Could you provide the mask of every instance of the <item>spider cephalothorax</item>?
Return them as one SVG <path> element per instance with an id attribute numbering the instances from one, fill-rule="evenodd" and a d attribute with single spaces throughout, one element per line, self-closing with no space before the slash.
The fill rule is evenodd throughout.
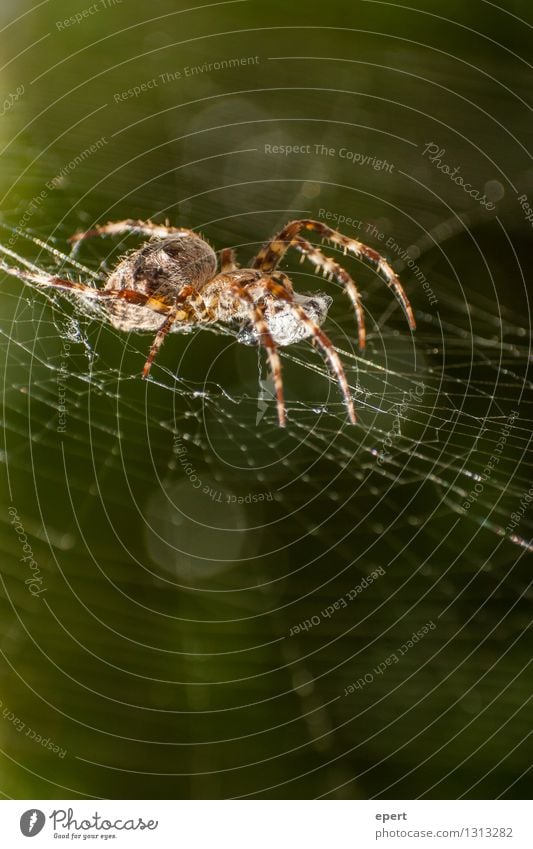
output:
<path id="1" fill-rule="evenodd" d="M 221 250 L 220 269 L 216 254 L 207 242 L 196 233 L 187 229 L 133 220 L 112 222 L 75 235 L 71 241 L 78 242 L 91 236 L 130 233 L 151 236 L 150 240 L 121 260 L 109 276 L 103 289 L 40 272 L 1 264 L 5 271 L 35 285 L 56 287 L 104 303 L 112 325 L 125 332 L 151 331 L 156 334 L 142 374 L 146 377 L 167 333 L 219 322 L 239 327 L 238 340 L 246 344 L 261 344 L 267 352 L 275 384 L 279 425 L 285 426 L 286 417 L 278 347 L 289 345 L 309 337 L 321 348 L 339 382 L 351 422 L 355 423 L 355 412 L 344 370 L 333 344 L 321 328 L 331 303 L 328 294 L 302 295 L 294 292 L 290 279 L 276 268 L 289 247 L 295 248 L 329 279 L 335 278 L 343 285 L 352 302 L 356 314 L 360 350 L 365 348 L 365 322 L 358 289 L 347 271 L 332 258 L 300 236 L 301 230 L 310 230 L 374 266 L 400 301 L 411 329 L 415 329 L 414 315 L 402 285 L 386 260 L 371 248 L 332 229 L 320 221 L 304 219 L 290 222 L 262 248 L 246 269 L 238 267 L 233 249 Z"/>

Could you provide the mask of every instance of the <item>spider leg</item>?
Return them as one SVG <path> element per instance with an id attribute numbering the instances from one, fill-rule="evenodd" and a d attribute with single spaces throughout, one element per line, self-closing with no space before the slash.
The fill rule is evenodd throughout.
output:
<path id="1" fill-rule="evenodd" d="M 67 278 L 62 278 L 42 272 L 38 270 L 22 269 L 9 265 L 3 261 L 0 261 L 0 268 L 7 273 L 27 283 L 37 286 L 46 286 L 71 291 L 82 294 L 89 298 L 98 298 L 104 290 L 99 290 L 88 285 L 71 280 Z"/>
<path id="2" fill-rule="evenodd" d="M 66 278 L 62 278 L 41 272 L 16 268 L 0 261 L 0 269 L 24 282 L 37 286 L 44 286 L 59 289 L 77 294 L 87 299 L 100 301 L 105 300 L 125 300 L 133 304 L 147 307 L 155 312 L 167 315 L 172 308 L 172 304 L 168 304 L 155 296 L 148 295 L 133 289 L 97 289 L 91 286 Z"/>
<path id="3" fill-rule="evenodd" d="M 412 309 L 406 293 L 396 274 L 390 265 L 378 252 L 356 239 L 350 238 L 331 228 L 322 222 L 311 219 L 302 219 L 290 222 L 269 241 L 263 246 L 251 264 L 251 267 L 260 269 L 268 273 L 274 271 L 300 230 L 306 229 L 317 232 L 322 239 L 326 239 L 343 249 L 344 253 L 351 252 L 359 259 L 372 265 L 393 291 L 401 304 L 408 320 L 411 331 L 417 327 Z"/>
<path id="4" fill-rule="evenodd" d="M 366 339 L 366 331 L 364 315 L 359 292 L 355 283 L 352 278 L 342 266 L 330 257 L 324 254 L 322 250 L 301 237 L 297 236 L 293 240 L 290 246 L 302 253 L 302 261 L 306 256 L 315 267 L 317 271 L 322 271 L 328 280 L 334 278 L 343 285 L 352 302 L 355 310 L 358 328 L 358 338 L 360 351 L 364 351 Z"/>
<path id="5" fill-rule="evenodd" d="M 309 318 L 303 307 L 296 302 L 293 295 L 287 290 L 286 275 L 278 273 L 273 277 L 265 277 L 260 283 L 277 298 L 288 302 L 298 317 L 309 330 L 311 335 L 323 352 L 327 359 L 332 370 L 335 374 L 339 383 L 347 409 L 349 418 L 352 424 L 356 424 L 356 417 L 354 407 L 344 369 L 332 342 L 316 322 Z"/>
<path id="6" fill-rule="evenodd" d="M 182 317 L 180 314 L 180 306 L 186 299 L 195 294 L 195 290 L 191 285 L 183 288 L 177 297 L 175 305 L 173 306 L 161 325 L 154 339 L 147 359 L 144 366 L 142 374 L 143 379 L 147 378 L 150 372 L 151 367 L 156 356 L 173 324 Z M 183 312 L 183 318 L 187 314 Z"/>
<path id="7" fill-rule="evenodd" d="M 241 283 L 234 282 L 230 285 L 240 300 L 247 306 L 254 324 L 258 332 L 260 343 L 266 350 L 275 387 L 277 406 L 278 419 L 280 427 L 286 427 L 286 417 L 280 359 L 277 346 L 269 331 L 264 315 L 265 305 L 255 304 L 251 295 Z"/>
<path id="8" fill-rule="evenodd" d="M 152 344 L 148 357 L 143 368 L 142 376 L 145 380 L 148 376 L 154 359 L 162 345 L 176 318 L 178 307 L 176 306 L 168 315 L 164 320 L 157 333 Z"/>
<path id="9" fill-rule="evenodd" d="M 220 253 L 220 257 L 221 273 L 228 273 L 237 270 L 239 266 L 236 259 L 236 253 L 234 249 L 230 248 L 224 248 Z"/>
<path id="10" fill-rule="evenodd" d="M 131 219 L 125 219 L 125 220 L 99 225 L 92 229 L 85 231 L 79 231 L 69 238 L 70 243 L 77 243 L 85 239 L 97 236 L 109 236 L 125 234 L 131 234 L 146 235 L 161 238 L 174 234 L 181 235 L 187 235 L 194 232 L 186 228 L 169 226 L 168 222 L 164 225 L 156 224 L 150 221 L 146 221 Z"/>

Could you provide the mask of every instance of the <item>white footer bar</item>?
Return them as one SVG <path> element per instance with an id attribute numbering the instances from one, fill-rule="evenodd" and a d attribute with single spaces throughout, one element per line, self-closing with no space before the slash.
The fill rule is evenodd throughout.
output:
<path id="1" fill-rule="evenodd" d="M 383 801 L 296 801 L 274 800 L 227 801 L 119 800 L 114 801 L 7 800 L 0 802 L 0 823 L 1 845 L 6 847 L 31 846 L 36 848 L 69 844 L 125 847 L 186 847 L 190 849 L 293 849 L 311 849 L 385 847 L 407 847 L 411 849 L 446 847 L 507 847 L 511 849 L 531 849 L 533 845 L 533 829 L 531 825 L 531 804 L 527 801 L 418 801 L 391 800 Z"/>

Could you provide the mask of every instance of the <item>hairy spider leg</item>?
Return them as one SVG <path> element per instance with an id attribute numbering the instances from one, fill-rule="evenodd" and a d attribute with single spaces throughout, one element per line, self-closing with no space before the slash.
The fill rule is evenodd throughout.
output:
<path id="1" fill-rule="evenodd" d="M 263 246 L 251 263 L 251 268 L 256 268 L 268 273 L 276 269 L 294 239 L 302 229 L 306 229 L 317 232 L 322 239 L 326 239 L 343 249 L 344 253 L 351 252 L 359 259 L 367 262 L 376 268 L 380 275 L 395 294 L 404 309 L 411 330 L 416 329 L 416 323 L 410 302 L 404 289 L 393 269 L 379 253 L 358 240 L 350 238 L 331 228 L 322 222 L 311 219 L 302 219 L 289 222 L 284 228 Z"/>
<path id="2" fill-rule="evenodd" d="M 109 222 L 86 231 L 79 231 L 69 238 L 70 243 L 77 243 L 85 239 L 100 236 L 110 236 L 131 233 L 141 235 L 146 235 L 161 238 L 171 235 L 191 235 L 198 236 L 194 231 L 181 227 L 174 227 L 167 223 L 163 225 L 156 224 L 150 221 L 146 221 L 131 219 L 127 219 L 121 221 Z"/>
<path id="3" fill-rule="evenodd" d="M 342 364 L 331 340 L 307 314 L 302 306 L 295 301 L 294 296 L 290 290 L 290 282 L 284 274 L 279 272 L 274 275 L 262 278 L 260 283 L 276 297 L 289 303 L 297 316 L 309 330 L 312 337 L 323 351 L 339 383 L 347 409 L 349 418 L 352 424 L 356 424 L 356 417 L 354 407 L 345 373 Z"/>
<path id="4" fill-rule="evenodd" d="M 265 306 L 255 303 L 251 295 L 244 286 L 230 280 L 231 287 L 241 301 L 248 309 L 259 336 L 260 344 L 266 349 L 275 388 L 276 396 L 278 419 L 280 427 L 286 427 L 286 417 L 280 359 L 277 346 L 269 330 L 264 316 Z"/>
<path id="5" fill-rule="evenodd" d="M 342 266 L 316 246 L 301 237 L 296 236 L 289 245 L 301 253 L 302 261 L 307 257 L 315 267 L 317 271 L 321 271 L 328 280 L 335 278 L 344 288 L 351 300 L 355 310 L 358 329 L 358 341 L 360 350 L 364 352 L 366 340 L 366 330 L 364 314 L 358 289 L 352 278 Z"/>
<path id="6" fill-rule="evenodd" d="M 236 251 L 232 248 L 226 248 L 221 250 L 220 257 L 221 273 L 226 273 L 234 271 L 240 268 L 236 259 Z"/>
<path id="7" fill-rule="evenodd" d="M 84 298 L 95 300 L 125 300 L 133 304 L 147 307 L 153 311 L 165 315 L 172 309 L 172 305 L 152 296 L 130 289 L 117 289 L 107 290 L 94 288 L 88 285 L 65 278 L 61 278 L 45 273 L 19 269 L 0 261 L 0 267 L 7 273 L 25 282 L 39 286 L 55 288 L 74 293 Z"/>
<path id="8" fill-rule="evenodd" d="M 147 359 L 144 366 L 142 374 L 143 379 L 147 378 L 154 360 L 168 333 L 176 321 L 186 317 L 186 312 L 180 317 L 180 307 L 190 296 L 194 296 L 198 297 L 196 290 L 191 286 L 185 286 L 176 297 L 175 303 L 161 325 L 154 339 Z"/>

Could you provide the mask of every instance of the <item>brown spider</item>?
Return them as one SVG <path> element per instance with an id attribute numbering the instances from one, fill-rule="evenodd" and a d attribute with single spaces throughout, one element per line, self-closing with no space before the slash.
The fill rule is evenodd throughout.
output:
<path id="1" fill-rule="evenodd" d="M 168 332 L 219 322 L 240 326 L 239 341 L 248 344 L 261 344 L 266 349 L 275 385 L 279 425 L 285 427 L 286 417 L 278 346 L 287 346 L 310 336 L 321 348 L 339 382 L 351 422 L 356 420 L 354 407 L 343 367 L 331 340 L 320 328 L 326 317 L 332 298 L 322 294 L 308 296 L 295 293 L 288 277 L 275 269 L 289 247 L 295 248 L 330 280 L 334 278 L 343 285 L 355 308 L 360 350 L 365 348 L 365 322 L 358 289 L 347 271 L 333 259 L 299 235 L 301 230 L 310 230 L 375 267 L 401 303 L 411 328 L 415 330 L 415 319 L 406 293 L 391 267 L 379 253 L 357 240 L 348 237 L 318 221 L 305 219 L 292 221 L 262 247 L 247 268 L 238 267 L 233 249 L 222 249 L 218 274 L 216 254 L 207 242 L 191 230 L 135 220 L 112 222 L 74 235 L 70 241 L 76 243 L 88 237 L 132 233 L 153 237 L 120 261 L 109 276 L 103 289 L 30 269 L 22 269 L 0 263 L 4 270 L 28 283 L 67 290 L 84 298 L 105 302 L 111 325 L 124 332 L 152 331 L 156 334 L 143 370 L 143 378 L 147 377 L 154 359 Z"/>

